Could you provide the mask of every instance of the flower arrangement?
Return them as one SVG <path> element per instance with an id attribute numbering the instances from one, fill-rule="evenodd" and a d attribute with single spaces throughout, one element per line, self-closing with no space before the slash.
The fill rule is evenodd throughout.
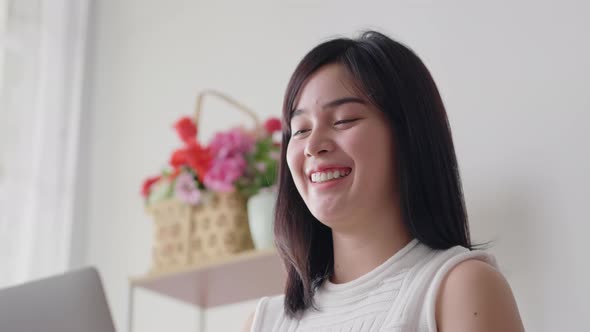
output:
<path id="1" fill-rule="evenodd" d="M 205 201 L 212 193 L 238 191 L 247 198 L 263 190 L 274 190 L 276 185 L 276 177 L 279 157 L 281 124 L 280 120 L 276 118 L 270 118 L 264 122 L 262 130 L 249 130 L 239 127 L 223 132 L 216 133 L 209 145 L 205 146 L 200 143 L 197 138 L 197 127 L 191 118 L 183 117 L 174 124 L 174 128 L 182 142 L 183 146 L 173 152 L 169 161 L 169 167 L 165 168 L 160 175 L 148 178 L 144 181 L 141 192 L 147 204 L 174 197 L 187 204 L 197 205 Z"/>

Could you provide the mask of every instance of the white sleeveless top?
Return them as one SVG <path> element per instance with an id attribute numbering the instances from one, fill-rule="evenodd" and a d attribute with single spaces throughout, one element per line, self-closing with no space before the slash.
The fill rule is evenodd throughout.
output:
<path id="1" fill-rule="evenodd" d="M 306 310 L 300 320 L 289 319 L 284 313 L 284 295 L 263 298 L 258 302 L 253 321 L 251 332 L 296 332 L 345 331 L 436 332 L 435 310 L 436 296 L 441 283 L 448 271 L 461 262 L 470 259 L 477 259 L 488 263 L 497 268 L 496 260 L 493 256 L 481 251 L 470 251 L 463 247 L 458 246 L 445 250 L 434 250 L 414 239 L 383 263 L 368 273 L 350 282 L 335 285 L 328 280 L 315 292 L 314 300 L 318 311 L 311 309 Z"/>

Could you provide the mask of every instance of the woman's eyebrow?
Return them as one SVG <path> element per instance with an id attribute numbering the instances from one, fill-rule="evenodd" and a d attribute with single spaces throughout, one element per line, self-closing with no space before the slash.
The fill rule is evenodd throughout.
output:
<path id="1" fill-rule="evenodd" d="M 326 109 L 335 108 L 344 104 L 351 103 L 366 104 L 366 103 L 363 99 L 356 97 L 342 97 L 344 98 L 339 98 L 334 100 L 327 103 L 322 106 L 322 109 Z M 304 109 L 296 109 L 291 112 L 291 118 L 292 118 L 306 112 L 306 110 Z"/>

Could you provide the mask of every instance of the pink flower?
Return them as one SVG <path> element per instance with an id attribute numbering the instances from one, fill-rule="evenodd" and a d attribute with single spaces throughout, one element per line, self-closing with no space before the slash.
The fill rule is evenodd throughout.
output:
<path id="1" fill-rule="evenodd" d="M 255 168 L 260 172 L 265 172 L 267 168 L 267 167 L 266 163 L 262 162 L 258 162 L 255 164 Z"/>
<path id="2" fill-rule="evenodd" d="M 178 199 L 188 204 L 197 205 L 201 200 L 201 193 L 197 187 L 197 184 L 193 177 L 190 173 L 183 172 L 177 176 L 175 186 L 175 194 Z"/>
<path id="3" fill-rule="evenodd" d="M 206 187 L 214 191 L 223 192 L 230 192 L 235 190 L 234 184 L 236 180 L 243 176 L 247 167 L 247 163 L 244 156 L 248 153 L 253 152 L 255 145 L 255 137 L 240 128 L 235 128 L 226 132 L 216 134 L 209 147 L 213 159 L 211 166 L 203 180 Z"/>
<path id="4" fill-rule="evenodd" d="M 238 154 L 242 154 L 252 152 L 255 146 L 255 138 L 251 135 L 250 135 L 240 128 L 236 128 L 224 133 L 217 133 L 213 139 L 209 147 L 214 159 L 224 159 Z"/>
<path id="5" fill-rule="evenodd" d="M 246 161 L 240 153 L 236 155 L 225 158 L 219 158 L 213 161 L 212 166 L 204 179 L 204 185 L 214 191 L 223 192 L 230 192 L 234 191 L 234 182 L 243 175 L 247 165 Z"/>

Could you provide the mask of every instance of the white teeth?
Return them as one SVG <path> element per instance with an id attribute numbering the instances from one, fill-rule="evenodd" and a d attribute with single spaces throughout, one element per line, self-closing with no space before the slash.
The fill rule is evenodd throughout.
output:
<path id="1" fill-rule="evenodd" d="M 334 179 L 336 179 L 347 176 L 350 172 L 350 170 L 345 170 L 341 171 L 339 170 L 335 170 L 337 171 L 330 172 L 312 173 L 311 178 L 312 182 L 316 182 L 316 183 L 328 181 Z"/>

